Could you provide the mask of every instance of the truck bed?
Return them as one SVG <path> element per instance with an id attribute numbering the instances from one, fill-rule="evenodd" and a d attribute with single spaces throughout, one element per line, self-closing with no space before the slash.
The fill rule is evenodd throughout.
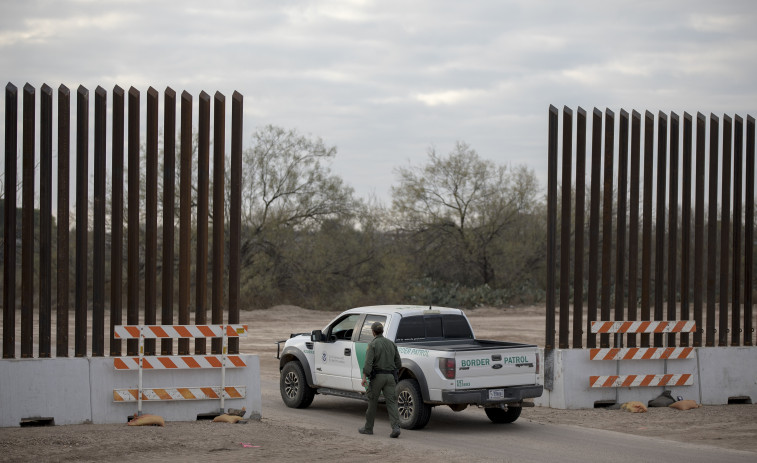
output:
<path id="1" fill-rule="evenodd" d="M 462 339 L 460 340 L 421 341 L 415 342 L 405 342 L 397 343 L 397 346 L 419 349 L 424 349 L 444 351 L 471 351 L 493 349 L 531 348 L 536 348 L 536 345 L 522 343 L 502 341 L 471 339 Z"/>

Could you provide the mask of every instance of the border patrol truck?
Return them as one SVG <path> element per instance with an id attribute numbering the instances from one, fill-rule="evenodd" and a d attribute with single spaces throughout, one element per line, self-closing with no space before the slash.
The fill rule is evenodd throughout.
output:
<path id="1" fill-rule="evenodd" d="M 294 408 L 307 408 L 312 402 L 316 394 L 333 395 L 367 400 L 361 377 L 367 347 L 372 338 L 371 326 L 375 321 L 384 324 L 384 336 L 396 343 L 402 360 L 402 367 L 398 372 L 397 396 L 401 427 L 408 429 L 421 429 L 428 423 L 433 406 L 445 405 L 458 412 L 472 405 L 482 408 L 493 423 L 512 423 L 519 417 L 524 406 L 533 406 L 532 402 L 523 400 L 542 396 L 543 387 L 539 382 L 540 357 L 536 345 L 475 339 L 471 325 L 461 309 L 419 306 L 388 305 L 355 308 L 342 313 L 321 330 L 304 333 L 291 334 L 289 340 L 279 341 L 280 379 L 280 392 L 285 405 Z"/>

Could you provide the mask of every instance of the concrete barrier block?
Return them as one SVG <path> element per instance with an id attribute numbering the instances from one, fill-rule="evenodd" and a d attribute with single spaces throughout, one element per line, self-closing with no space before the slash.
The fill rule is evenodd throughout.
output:
<path id="1" fill-rule="evenodd" d="M 595 402 L 610 402 L 615 400 L 615 391 L 611 389 L 603 389 L 591 388 L 589 377 L 593 375 L 613 375 L 616 371 L 614 362 L 598 362 L 589 360 L 589 349 L 566 349 L 561 352 L 562 366 L 565 391 L 565 398 L 564 409 L 594 408 Z"/>
<path id="2" fill-rule="evenodd" d="M 18 427 L 23 418 L 53 418 L 54 424 L 59 425 L 88 423 L 92 417 L 90 401 L 89 364 L 87 358 L 53 358 L 49 359 L 0 359 L 0 427 Z"/>
<path id="3" fill-rule="evenodd" d="M 630 401 L 639 401 L 646 404 L 650 400 L 660 395 L 663 390 L 671 390 L 674 397 L 679 395 L 685 398 L 697 400 L 699 388 L 696 359 L 667 360 L 667 367 L 664 360 L 642 360 L 604 361 L 590 360 L 588 349 L 557 349 L 554 356 L 555 360 L 553 390 L 545 392 L 541 398 L 535 400 L 535 405 L 563 409 L 572 409 L 593 408 L 599 405 L 620 404 Z M 692 374 L 693 386 L 668 387 L 590 388 L 589 376 L 602 376 L 640 374 L 663 374 L 670 373 Z"/>
<path id="4" fill-rule="evenodd" d="M 124 423 L 137 412 L 138 406 L 137 402 L 113 402 L 113 389 L 137 388 L 138 384 L 138 370 L 118 371 L 114 369 L 112 358 L 91 358 L 90 379 L 92 386 L 92 420 L 96 423 Z M 225 399 L 224 409 L 246 407 L 246 417 L 260 418 L 262 403 L 260 384 L 260 374 L 259 357 L 255 355 L 241 355 L 248 367 L 226 370 L 226 386 L 246 386 L 246 399 Z M 221 386 L 221 369 L 189 369 L 187 370 L 143 370 L 143 388 L 198 387 Z M 220 412 L 220 400 L 179 400 L 175 401 L 142 401 L 142 413 L 160 415 L 167 421 L 195 421 L 199 415 L 216 413 Z"/>
<path id="5" fill-rule="evenodd" d="M 115 371 L 112 358 L 98 357 L 94 358 L 7 359 L 0 360 L 0 427 L 18 427 L 24 418 L 51 418 L 56 425 L 92 423 L 126 423 L 129 416 L 137 413 L 137 402 L 117 403 L 113 401 L 113 389 L 134 388 L 138 387 L 138 371 Z M 260 382 L 260 364 L 258 355 L 242 354 L 247 367 L 226 370 L 226 386 L 246 386 L 246 397 L 241 399 L 225 399 L 224 408 L 246 408 L 246 418 L 260 419 L 262 409 L 262 398 Z M 190 370 L 143 370 L 143 387 L 209 387 L 221 385 L 221 369 L 194 369 Z M 220 400 L 177 401 L 143 402 L 143 413 L 159 414 L 167 421 L 195 421 L 200 414 L 220 413 Z"/>
<path id="6" fill-rule="evenodd" d="M 698 349 L 702 389 L 701 396 L 701 403 L 707 405 L 728 404 L 729 398 L 744 397 L 749 397 L 752 403 L 757 403 L 757 347 L 709 347 Z"/>

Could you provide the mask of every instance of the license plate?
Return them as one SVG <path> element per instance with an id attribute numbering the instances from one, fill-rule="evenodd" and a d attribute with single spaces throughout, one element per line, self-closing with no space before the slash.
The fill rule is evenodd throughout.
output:
<path id="1" fill-rule="evenodd" d="M 488 391 L 489 393 L 489 398 L 490 400 L 503 399 L 504 397 L 504 389 L 492 389 Z"/>

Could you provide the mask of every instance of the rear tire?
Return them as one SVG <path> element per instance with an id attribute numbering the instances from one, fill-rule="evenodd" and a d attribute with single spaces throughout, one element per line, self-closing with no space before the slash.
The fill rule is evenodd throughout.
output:
<path id="1" fill-rule="evenodd" d="M 485 412 L 487 416 L 493 423 L 500 424 L 504 424 L 511 423 L 517 420 L 521 413 L 523 407 L 508 407 L 506 411 L 500 408 L 485 408 Z"/>
<path id="2" fill-rule="evenodd" d="M 315 394 L 315 390 L 308 385 L 307 378 L 301 365 L 297 360 L 286 363 L 280 374 L 280 392 L 282 399 L 287 406 L 291 408 L 307 408 L 313 401 Z"/>
<path id="3" fill-rule="evenodd" d="M 404 379 L 399 382 L 396 387 L 397 395 L 397 401 L 400 423 L 400 427 L 406 429 L 420 429 L 426 426 L 430 419 L 431 413 L 431 406 L 424 403 L 418 382 L 413 379 Z"/>

